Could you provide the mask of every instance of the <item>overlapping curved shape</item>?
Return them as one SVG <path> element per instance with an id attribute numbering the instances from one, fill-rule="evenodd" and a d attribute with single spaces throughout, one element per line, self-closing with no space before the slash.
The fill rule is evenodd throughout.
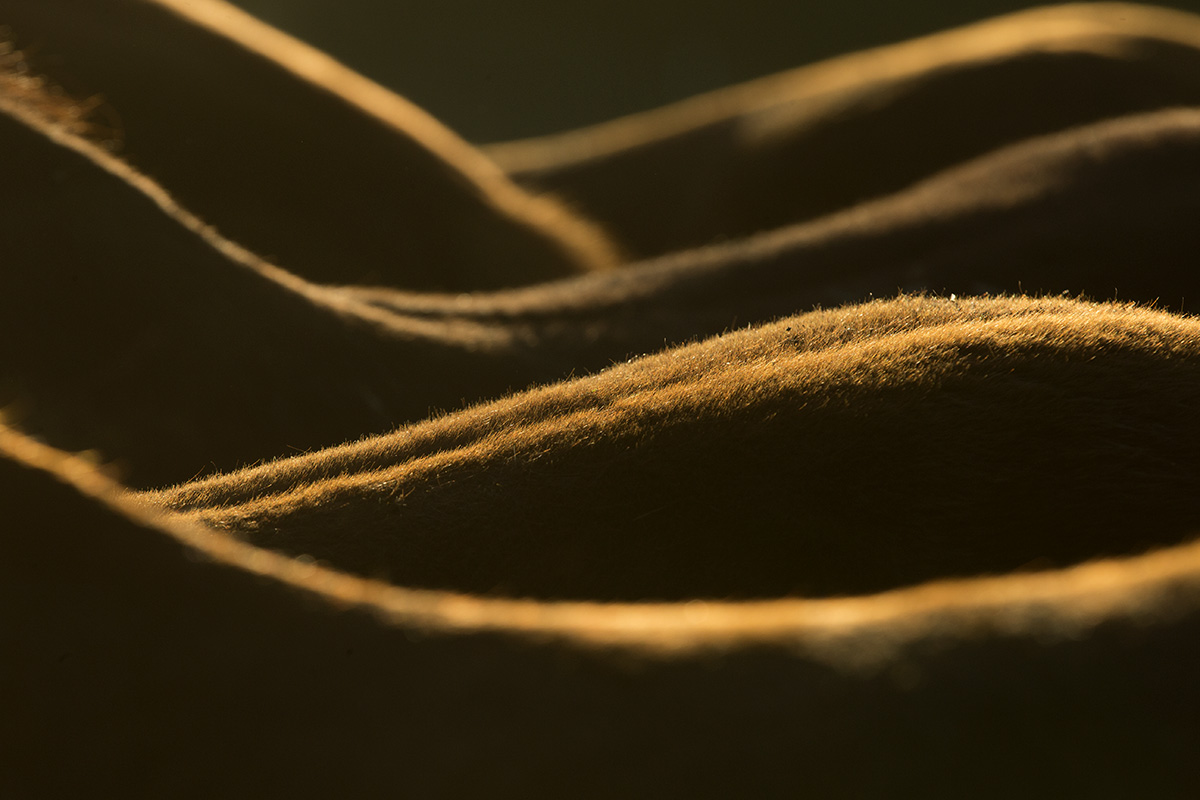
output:
<path id="1" fill-rule="evenodd" d="M 1196 297 L 1200 110 L 1194 109 L 1200 21 L 1170 11 L 1110 5 L 1040 10 L 802 70 L 599 128 L 490 150 L 514 180 L 403 101 L 218 2 L 0 0 L 0 18 L 96 83 L 124 121 L 124 148 L 114 153 L 37 80 L 0 85 L 0 393 L 0 794 L 23 796 L 857 796 L 1185 796 L 1193 790 L 1200 633 L 1200 417 L 1200 323 L 1186 313 Z M 286 180 L 325 146 L 336 147 L 327 199 Z M 329 138 L 275 143 L 278 127 L 304 113 Z M 199 54 L 242 71 L 238 86 L 186 67 Z M 170 33 L 178 43 L 117 64 L 115 50 Z M 331 225 L 336 197 L 356 198 L 351 227 Z M 548 186 L 598 223 L 517 186 Z M 178 91 L 184 111 L 163 113 L 162 91 Z M 654 257 L 612 265 L 616 252 Z"/>
<path id="2" fill-rule="evenodd" d="M 891 193 L 929 175 L 1013 142 L 1117 116 L 1200 102 L 1197 54 L 1200 36 L 1194 16 L 1175 11 L 1114 3 L 1082 3 L 1035 9 L 887 47 L 858 52 L 689 99 L 667 107 L 567 133 L 492 146 L 486 151 L 520 180 L 561 193 L 607 224 L 633 254 L 650 255 L 747 235 L 818 216 Z"/>
<path id="3" fill-rule="evenodd" d="M 170 189 L 175 198 L 238 242 L 304 276 L 321 281 L 372 281 L 414 288 L 455 291 L 536 282 L 610 266 L 615 257 L 608 242 L 583 218 L 570 214 L 552 200 L 518 191 L 496 166 L 423 111 L 314 50 L 223 2 L 180 0 L 2 0 L 0 15 L 18 47 L 32 50 L 33 68 L 80 97 L 99 97 L 105 104 L 95 118 L 96 137 L 120 146 L 126 161 Z M 450 218 L 472 231 L 471 237 L 449 235 Z"/>

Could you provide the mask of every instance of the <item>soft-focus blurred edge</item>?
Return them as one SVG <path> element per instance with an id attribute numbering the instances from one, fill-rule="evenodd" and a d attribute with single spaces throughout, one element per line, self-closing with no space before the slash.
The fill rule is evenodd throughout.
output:
<path id="1" fill-rule="evenodd" d="M 555 132 L 654 107 L 682 97 L 850 51 L 888 43 L 1045 3 L 1016 0 L 933 0 L 926 2 L 883 0 L 745 0 L 739 2 L 704 0 L 619 0 L 590 4 L 537 0 L 501 3 L 473 0 L 233 0 L 240 7 L 314 45 L 419 104 L 472 141 L 487 142 Z M 1200 13 L 1200 0 L 1159 4 Z"/>

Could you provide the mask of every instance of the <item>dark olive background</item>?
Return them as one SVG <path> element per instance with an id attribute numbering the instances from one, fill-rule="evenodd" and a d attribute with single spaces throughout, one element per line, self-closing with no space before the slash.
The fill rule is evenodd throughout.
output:
<path id="1" fill-rule="evenodd" d="M 856 49 L 890 42 L 1043 3 L 1014 0 L 818 0 L 607 0 L 595 3 L 556 0 L 234 0 L 243 8 L 338 57 L 345 63 L 404 94 L 469 139 L 484 142 L 557 131 L 656 106 L 688 95 Z M 1200 0 L 1160 4 L 1200 12 Z"/>

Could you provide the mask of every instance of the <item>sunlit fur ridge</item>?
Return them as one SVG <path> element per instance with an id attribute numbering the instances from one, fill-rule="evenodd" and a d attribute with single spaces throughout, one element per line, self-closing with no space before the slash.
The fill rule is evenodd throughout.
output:
<path id="1" fill-rule="evenodd" d="M 148 497 L 262 546 L 320 559 L 338 568 L 411 586 L 564 599 L 684 599 L 863 593 L 934 578 L 1010 571 L 1041 557 L 1046 566 L 1176 542 L 1197 524 L 1188 488 L 1196 480 L 1192 410 L 1200 399 L 1200 329 L 1190 321 L 1140 309 L 1055 300 L 942 300 L 914 298 L 805 315 L 622 365 L 588 378 L 535 391 L 352 445 L 193 484 Z M 1036 440 L 1017 451 L 1005 444 L 1023 430 L 1037 431 Z M 1156 537 L 1149 540 L 1141 525 L 1147 507 L 1156 508 Z"/>
<path id="2" fill-rule="evenodd" d="M 36 399 L 37 413 L 26 420 L 28 429 L 67 449 L 96 449 L 123 465 L 129 482 L 147 487 L 380 432 L 428 415 L 694 339 L 812 307 L 930 286 L 949 293 L 1068 291 L 1152 301 L 1175 307 L 1193 292 L 1199 203 L 1190 178 L 1200 166 L 1200 111 L 1170 110 L 1097 124 L 1015 145 L 870 204 L 737 243 L 688 252 L 625 270 L 523 289 L 458 297 L 379 289 L 320 287 L 258 260 L 179 208 L 166 192 L 101 150 L 49 128 L 14 106 L 0 121 L 5 146 L 27 155 L 3 165 L 4 183 L 30 200 L 0 219 L 10 257 L 28 265 L 21 290 L 0 295 L 10 396 Z M 191 380 L 160 367 L 165 361 L 191 364 L 194 375 L 221 374 L 224 381 Z M 83 339 L 61 335 L 73 327 L 90 330 Z M 65 297 L 58 286 L 69 277 L 77 289 Z"/>
<path id="3" fill-rule="evenodd" d="M 1165 10 L 1105 4 L 1037 10 L 819 64 L 587 130 L 489 149 L 502 169 L 414 106 L 217 0 L 0 0 L 15 45 L 0 55 L 0 153 L 0 269 L 0 641 L 0 795 L 27 796 L 803 796 L 1183 796 L 1193 790 L 1200 633 L 1200 422 L 1200 325 L 1193 316 L 1200 217 L 1200 20 Z M 121 124 L 117 154 L 86 125 L 98 102 Z M 83 104 L 50 87 L 72 73 L 82 82 Z"/>
<path id="4" fill-rule="evenodd" d="M 556 201 L 521 191 L 493 164 L 421 110 L 319 52 L 221 2 L 108 0 L 102 5 L 81 0 L 1 0 L 0 18 L 11 30 L 15 44 L 35 50 L 32 67 L 41 74 L 86 95 L 99 94 L 120 121 L 124 159 L 166 186 L 182 204 L 251 250 L 267 255 L 292 271 L 319 281 L 371 281 L 420 289 L 463 290 L 534 282 L 611 266 L 616 257 L 612 245 L 595 225 L 566 211 Z M 446 219 L 471 227 L 473 236 L 453 236 Z M 241 159 L 242 169 L 229 170 L 229 157 Z M 218 64 L 222 69 L 197 69 L 196 64 Z M 504 269 L 480 269 L 499 260 Z"/>
<path id="5" fill-rule="evenodd" d="M 823 214 L 893 192 L 918 179 L 1011 142 L 1119 115 L 1200 102 L 1200 30 L 1191 16 L 1175 11 L 1110 3 L 1088 3 L 1031 10 L 906 42 L 847 55 L 692 98 L 670 106 L 564 134 L 493 146 L 487 151 L 522 181 L 558 192 L 607 223 L 608 229 L 631 252 L 643 256 L 750 234 Z"/>
<path id="6" fill-rule="evenodd" d="M 1189 737 L 1189 716 L 1165 714 L 1154 694 L 1169 687 L 1173 701 L 1190 708 L 1189 683 L 1174 676 L 1195 654 L 1200 559 L 1194 545 L 1054 572 L 939 584 L 848 600 L 614 605 L 536 603 L 421 592 L 360 580 L 253 548 L 135 507 L 90 467 L 4 432 L 5 519 L 21 522 L 4 542 L 5 627 L 28 646 L 13 675 L 20 685 L 60 687 L 57 693 L 10 696 L 5 722 L 25 721 L 18 738 L 6 727 L 7 752 L 26 766 L 5 780 L 36 776 L 40 786 L 77 786 L 67 774 L 46 772 L 46 746 L 87 771 L 89 785 L 130 784 L 121 742 L 138 743 L 137 787 L 180 790 L 177 771 L 197 762 L 224 764 L 240 790 L 309 795 L 331 788 L 369 792 L 402 760 L 411 790 L 469 793 L 494 785 L 496 771 L 523 760 L 530 749 L 573 766 L 565 771 L 539 769 L 503 780 L 502 787 L 549 794 L 578 785 L 579 769 L 616 760 L 639 775 L 639 786 L 666 787 L 689 765 L 761 736 L 764 746 L 740 757 L 737 771 L 717 770 L 697 792 L 720 794 L 750 780 L 768 789 L 792 783 L 778 768 L 779 751 L 803 765 L 803 784 L 834 792 L 846 789 L 845 768 L 866 754 L 887 770 L 858 776 L 855 788 L 916 786 L 928 777 L 908 769 L 933 747 L 954 757 L 954 779 L 991 774 L 989 746 L 1015 759 L 1017 776 L 991 785 L 1006 790 L 1033 771 L 1089 778 L 1046 758 L 1067 735 L 1073 748 L 1105 757 L 1104 783 L 1121 788 L 1174 788 L 1171 749 Z M 583 796 L 607 796 L 629 784 L 604 769 L 579 790 Z M 699 707 L 704 714 L 688 725 L 686 750 L 664 752 L 658 743 Z M 94 720 L 105 732 L 100 745 L 78 750 L 66 742 Z M 1106 725 L 1078 725 L 1104 696 L 1131 700 L 1106 711 Z M 341 769 L 323 781 L 298 768 L 312 758 L 334 759 Z M 170 684 L 167 706 L 146 690 L 149 664 Z M 565 725 L 543 702 L 547 695 L 569 699 L 573 724 Z M 639 665 L 632 671 L 628 657 L 596 646 L 632 648 Z M 949 741 L 939 731 L 947 718 L 964 727 Z M 451 746 L 461 770 L 438 768 Z M 585 647 L 566 656 L 552 641 Z M 77 722 L 70 732 L 53 723 L 64 717 Z M 336 729 L 336 742 L 311 732 Z M 994 702 L 1016 691 L 1021 702 Z"/>
<path id="7" fill-rule="evenodd" d="M 88 116 L 100 102 L 98 98 L 87 100 L 72 97 L 41 75 L 31 69 L 24 54 L 2 35 L 8 31 L 0 27 L 0 92 L 8 101 L 22 105 L 48 122 L 73 133 L 85 136 L 94 131 Z"/>

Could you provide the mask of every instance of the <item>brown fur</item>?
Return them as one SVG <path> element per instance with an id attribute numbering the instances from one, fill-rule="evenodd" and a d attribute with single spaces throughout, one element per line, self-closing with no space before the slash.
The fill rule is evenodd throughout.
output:
<path id="1" fill-rule="evenodd" d="M 850 55 L 693 98 L 668 107 L 565 134 L 493 146 L 487 152 L 522 183 L 559 193 L 605 224 L 630 253 L 643 257 L 740 237 L 826 214 L 899 190 L 931 174 L 1014 141 L 1126 114 L 1200 103 L 1200 19 L 1176 11 L 1117 3 L 1089 3 L 1028 10 L 909 42 Z"/>
<path id="2" fill-rule="evenodd" d="M 74 134 L 90 138 L 96 133 L 94 124 L 89 120 L 89 115 L 100 103 L 98 97 L 85 101 L 70 96 L 59 87 L 31 69 L 25 55 L 10 42 L 0 38 L 0 94 L 15 103 L 22 104 L 31 112 L 39 116 L 47 122 Z M 0 27 L 0 35 L 8 32 Z"/>
<path id="3" fill-rule="evenodd" d="M 390 288 L 324 288 L 249 254 L 184 208 L 204 193 L 178 173 L 162 178 L 132 138 L 127 157 L 162 179 L 163 188 L 46 112 L 45 86 L 27 82 L 0 94 L 0 164 L 0 400 L 9 405 L 0 444 L 0 796 L 34 796 L 799 796 L 1185 796 L 1194 790 L 1196 671 L 1200 666 L 1200 555 L 1195 544 L 1200 323 L 1172 312 L 1064 297 L 913 296 L 842 306 L 901 288 L 959 293 L 1065 290 L 1184 306 L 1195 298 L 1200 111 L 1177 110 L 1113 118 L 1016 141 L 866 204 L 746 239 L 534 287 L 461 296 L 414 293 L 399 275 Z M 198 108 L 262 121 L 264 91 L 330 125 L 362 162 L 432 164 L 432 193 L 487 201 L 431 207 L 416 225 L 508 233 L 478 240 L 500 263 L 555 234 L 495 198 L 508 191 L 441 149 L 428 123 L 349 74 L 313 75 L 311 53 L 212 2 L 0 0 L 0 12 L 26 15 L 153 122 L 155 71 L 127 83 L 92 26 L 111 21 L 114 43 L 174 29 L 178 51 L 151 51 L 176 80 L 189 52 L 250 71 L 244 88 L 182 82 Z M 280 214 L 299 241 L 331 213 L 320 202 Z M 125 486 L 60 450 L 87 447 L 124 470 Z M 151 492 L 129 492 L 296 451 L 312 452 Z M 1131 36 L 1111 39 L 1120 54 L 1158 12 L 1132 11 Z M 448 260 L 479 276 L 489 264 L 458 250 Z M 944 77 L 979 74 L 941 52 Z M 1082 24 L 1093 12 L 1078 8 L 1041 17 Z M 400 140 L 419 143 L 391 162 L 381 155 Z M 1151 73 L 1170 62 L 1149 45 Z M 288 147 L 290 169 L 312 154 Z M 162 139 L 163 166 L 181 160 Z"/>
<path id="4" fill-rule="evenodd" d="M 156 187 L 110 156 L 13 108 L 0 121 L 0 142 L 27 157 L 0 164 L 4 185 L 23 200 L 0 219 L 8 259 L 23 266 L 0 297 L 0 391 L 29 409 L 20 423 L 63 448 L 96 450 L 121 463 L 133 485 L 159 485 L 386 430 L 446 409 L 703 336 L 821 304 L 841 303 L 905 288 L 952 292 L 1065 290 L 1175 303 L 1197 296 L 1193 255 L 1200 243 L 1198 200 L 1190 177 L 1200 168 L 1200 111 L 1175 111 L 1110 122 L 1014 146 L 877 203 L 726 247 L 684 253 L 622 272 L 516 291 L 460 298 L 382 290 L 321 289 L 263 263 L 206 229 Z"/>
<path id="5" fill-rule="evenodd" d="M 1062 300 L 925 300 L 915 298 L 800 316 L 673 351 L 362 442 L 153 495 L 152 501 L 191 511 L 190 516 L 264 546 L 407 586 L 554 599 L 632 600 L 861 594 L 942 577 L 1008 572 L 1034 562 L 1055 565 L 1173 543 L 1200 528 L 1190 489 L 1200 478 L 1200 427 L 1192 422 L 1200 399 L 1200 325 L 1160 313 Z M 1153 509 L 1155 538 L 1141 523 Z M 1023 447 L 1008 445 L 1020 430 Z"/>
<path id="6" fill-rule="evenodd" d="M 555 202 L 516 189 L 495 166 L 422 111 L 303 44 L 252 19 L 221 0 L 0 0 L 0 22 L 9 26 L 17 46 L 36 45 L 35 69 L 82 98 L 100 94 L 121 127 L 123 157 L 166 187 L 185 206 L 226 235 L 296 273 L 320 282 L 374 282 L 409 288 L 460 291 L 531 283 L 611 266 L 616 254 L 593 225 L 568 213 Z"/>
<path id="7" fill-rule="evenodd" d="M 1005 797 L 1032 786 L 1048 794 L 1184 796 L 1191 790 L 1200 620 L 1200 555 L 1193 546 L 1057 572 L 952 583 L 847 600 L 619 605 L 521 603 L 418 592 L 361 581 L 245 546 L 137 508 L 85 465 L 1 431 L 0 629 L 5 639 L 0 792 L 17 797 L 97 795 L 203 797 L 221 794 L 303 797 L 405 793 L 442 796 L 725 797 L 748 790 L 756 795 L 909 795 Z"/>

